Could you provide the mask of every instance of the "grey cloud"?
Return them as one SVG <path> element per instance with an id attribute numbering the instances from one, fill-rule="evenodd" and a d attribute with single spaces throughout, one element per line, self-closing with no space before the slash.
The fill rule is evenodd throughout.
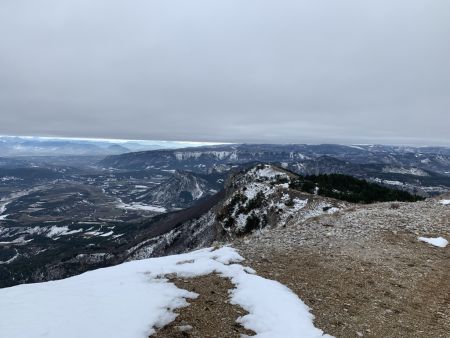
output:
<path id="1" fill-rule="evenodd" d="M 450 110 L 450 4 L 447 0 L 345 1 L 190 0 L 121 1 L 117 0 L 5 1 L 0 4 L 0 134 L 91 137 L 246 142 L 367 142 L 449 144 Z"/>

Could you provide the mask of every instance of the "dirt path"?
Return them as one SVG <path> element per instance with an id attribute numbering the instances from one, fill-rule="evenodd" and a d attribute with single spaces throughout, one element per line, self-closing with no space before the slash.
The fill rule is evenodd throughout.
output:
<path id="1" fill-rule="evenodd" d="M 184 279 L 177 278 L 172 280 L 178 287 L 198 293 L 199 297 L 194 300 L 189 300 L 190 306 L 177 310 L 178 316 L 176 320 L 158 331 L 153 337 L 162 338 L 194 337 L 211 338 L 237 338 L 244 334 L 251 336 L 255 334 L 236 323 L 237 318 L 248 313 L 238 306 L 229 303 L 229 295 L 228 291 L 234 288 L 233 284 L 226 278 L 222 278 L 217 275 L 210 275 L 201 277 Z"/>

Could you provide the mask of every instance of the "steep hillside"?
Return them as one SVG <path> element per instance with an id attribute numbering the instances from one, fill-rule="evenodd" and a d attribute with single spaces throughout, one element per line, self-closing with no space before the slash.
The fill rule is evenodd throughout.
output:
<path id="1" fill-rule="evenodd" d="M 210 183 L 204 179 L 192 173 L 186 172 L 180 172 L 176 171 L 166 183 L 158 185 L 153 189 L 143 193 L 138 198 L 137 196 L 136 201 L 151 204 L 161 205 L 169 208 L 172 207 L 185 207 L 190 206 L 192 202 L 211 195 L 217 192 L 217 190 L 212 189 Z"/>
<path id="2" fill-rule="evenodd" d="M 118 184 L 112 188 L 109 187 L 104 190 L 108 195 L 117 197 L 120 200 L 119 205 L 129 210 L 142 210 L 154 208 L 159 208 L 164 211 L 171 211 L 189 207 L 201 200 L 209 197 L 215 194 L 223 188 L 223 179 L 224 175 L 203 175 L 186 171 L 174 170 L 163 172 L 165 176 L 157 174 L 153 180 L 141 180 L 142 184 L 129 186 L 122 183 Z M 134 176 L 135 172 L 120 173 L 115 176 Z"/>

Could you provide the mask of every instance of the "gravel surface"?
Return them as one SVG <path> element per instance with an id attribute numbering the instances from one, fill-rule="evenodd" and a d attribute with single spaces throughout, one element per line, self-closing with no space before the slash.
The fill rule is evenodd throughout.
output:
<path id="1" fill-rule="evenodd" d="M 269 229 L 235 241 L 234 246 L 239 249 L 250 265 L 262 276 L 280 281 L 297 293 L 302 300 L 310 306 L 316 318 L 314 325 L 337 337 L 434 337 L 449 338 L 450 329 L 450 247 L 438 248 L 416 240 L 418 235 L 450 237 L 450 207 L 441 205 L 435 199 L 423 202 L 411 203 L 383 203 L 366 206 L 356 206 L 333 214 L 314 217 L 302 222 L 291 221 L 283 228 Z"/>

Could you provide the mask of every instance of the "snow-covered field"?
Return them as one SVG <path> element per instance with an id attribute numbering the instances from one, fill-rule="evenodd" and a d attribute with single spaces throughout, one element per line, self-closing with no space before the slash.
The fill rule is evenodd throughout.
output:
<path id="1" fill-rule="evenodd" d="M 0 321 L 1 337 L 14 338 L 83 338 L 87 337 L 106 338 L 144 338 L 155 332 L 155 327 L 165 325 L 175 319 L 176 315 L 172 310 L 189 305 L 185 299 L 198 297 L 195 293 L 180 289 L 165 278 L 168 274 L 175 274 L 181 277 L 191 277 L 205 275 L 215 272 L 224 277 L 230 278 L 235 287 L 230 294 L 230 303 L 241 305 L 249 314 L 237 319 L 244 327 L 257 333 L 257 337 L 294 338 L 331 337 L 313 326 L 313 316 L 306 305 L 290 290 L 278 282 L 260 277 L 253 270 L 238 263 L 244 259 L 232 248 L 224 247 L 216 250 L 204 249 L 185 254 L 134 261 L 108 268 L 100 269 L 60 281 L 23 285 L 0 290 Z"/>

